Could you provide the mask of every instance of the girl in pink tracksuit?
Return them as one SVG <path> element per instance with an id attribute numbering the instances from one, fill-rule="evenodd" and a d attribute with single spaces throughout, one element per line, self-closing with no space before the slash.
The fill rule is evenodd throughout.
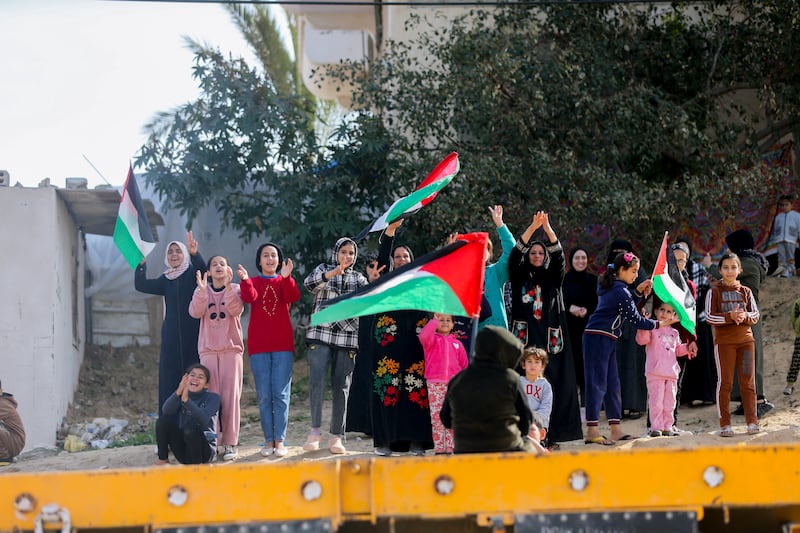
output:
<path id="1" fill-rule="evenodd" d="M 675 436 L 672 430 L 674 423 L 674 415 L 677 393 L 677 386 L 680 368 L 676 358 L 687 354 L 687 345 L 681 343 L 678 331 L 670 326 L 651 330 L 639 330 L 636 335 L 636 342 L 646 347 L 645 377 L 648 394 L 648 406 L 650 414 L 651 427 L 650 436 Z M 656 320 L 664 322 L 675 318 L 675 310 L 668 303 L 662 303 L 654 312 Z"/>
<path id="2" fill-rule="evenodd" d="M 448 314 L 434 313 L 433 317 L 422 329 L 419 334 L 419 339 L 423 347 L 425 366 L 424 376 L 427 383 L 434 450 L 435 454 L 452 454 L 454 445 L 453 430 L 445 428 L 440 419 L 440 414 L 446 394 L 449 380 L 468 365 L 468 360 L 466 352 L 461 342 L 452 333 L 454 322 L 452 316 Z"/>
<path id="3" fill-rule="evenodd" d="M 197 272 L 197 286 L 189 306 L 189 313 L 192 317 L 200 319 L 200 326 L 198 338 L 198 351 L 201 363 L 210 370 L 209 390 L 220 395 L 220 416 L 219 427 L 222 435 L 218 442 L 222 447 L 222 460 L 231 460 L 237 457 L 240 420 L 240 404 L 243 376 L 243 355 L 244 349 L 243 334 L 240 320 L 244 307 L 240 294 L 239 284 L 232 283 L 233 272 L 226 258 L 218 255 L 210 258 L 207 272 L 203 273 Z"/>

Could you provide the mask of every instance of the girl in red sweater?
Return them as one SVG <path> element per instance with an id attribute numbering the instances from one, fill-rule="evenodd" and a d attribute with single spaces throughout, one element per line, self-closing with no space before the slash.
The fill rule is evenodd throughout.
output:
<path id="1" fill-rule="evenodd" d="M 257 394 L 262 429 L 266 442 L 260 453 L 264 456 L 274 455 L 282 457 L 288 453 L 284 444 L 288 422 L 294 347 L 294 334 L 290 314 L 291 305 L 299 300 L 300 292 L 292 276 L 293 266 L 291 259 L 284 260 L 283 252 L 276 244 L 269 242 L 259 246 L 256 255 L 256 265 L 261 275 L 251 279 L 243 266 L 238 264 L 242 300 L 250 305 L 251 311 L 247 340 L 249 359 Z"/>

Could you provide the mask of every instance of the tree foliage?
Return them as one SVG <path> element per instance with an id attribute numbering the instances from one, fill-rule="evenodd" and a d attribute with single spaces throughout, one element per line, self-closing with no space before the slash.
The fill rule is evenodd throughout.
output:
<path id="1" fill-rule="evenodd" d="M 609 237 L 623 235 L 656 249 L 664 230 L 675 229 L 709 207 L 735 218 L 742 197 L 761 198 L 774 182 L 774 175 L 764 174 L 758 164 L 760 151 L 797 125 L 797 75 L 792 63 L 797 54 L 798 14 L 782 2 L 718 3 L 664 7 L 603 4 L 554 4 L 538 10 L 514 4 L 494 11 L 474 10 L 445 27 L 414 16 L 408 23 L 416 40 L 388 43 L 381 58 L 370 65 L 357 104 L 375 111 L 401 140 L 404 152 L 391 154 L 409 174 L 421 174 L 432 160 L 453 149 L 461 154 L 463 173 L 429 212 L 412 220 L 413 232 L 424 240 L 452 229 L 487 228 L 486 204 L 503 203 L 513 228 L 525 227 L 535 209 L 549 210 L 561 233 L 578 238 L 594 223 L 608 227 Z M 348 65 L 335 72 L 344 79 L 361 73 L 360 65 Z"/>
<path id="2" fill-rule="evenodd" d="M 463 171 L 428 208 L 408 221 L 401 237 L 421 252 L 440 244 L 447 232 L 490 229 L 486 205 L 503 203 L 510 227 L 520 231 L 536 209 L 548 210 L 563 240 L 578 238 L 595 224 L 607 228 L 610 237 L 625 236 L 654 251 L 665 229 L 673 230 L 711 209 L 733 218 L 743 200 L 761 201 L 775 178 L 757 164 L 761 150 L 796 128 L 799 98 L 794 59 L 798 54 L 798 14 L 787 3 L 778 2 L 677 4 L 666 7 L 558 3 L 536 10 L 514 4 L 491 11 L 477 9 L 442 28 L 416 16 L 407 22 L 419 36 L 409 41 L 387 43 L 381 56 L 369 65 L 348 64 L 320 75 L 357 80 L 361 88 L 354 101 L 363 111 L 321 141 L 312 132 L 318 112 L 307 94 L 287 94 L 260 71 L 212 50 L 198 50 L 193 71 L 202 91 L 199 100 L 159 116 L 137 162 L 160 195 L 191 218 L 203 205 L 216 205 L 224 224 L 237 229 L 244 238 L 273 238 L 298 260 L 300 271 L 325 258 L 335 237 L 355 234 L 398 197 L 410 191 L 449 151 L 459 151 Z"/>
<path id="3" fill-rule="evenodd" d="M 176 208 L 191 221 L 203 206 L 214 205 L 220 213 L 222 226 L 236 229 L 244 240 L 273 238 L 294 258 L 301 273 L 305 262 L 317 262 L 327 258 L 326 252 L 339 236 L 357 234 L 372 211 L 364 206 L 378 206 L 391 194 L 381 177 L 393 173 L 385 156 L 388 150 L 378 122 L 367 117 L 340 126 L 328 146 L 318 146 L 311 124 L 315 119 L 304 97 L 280 97 L 270 80 L 240 59 L 228 59 L 218 52 L 202 50 L 197 52 L 194 74 L 200 85 L 201 94 L 198 100 L 159 117 L 152 127 L 153 134 L 141 150 L 135 164 L 146 169 L 145 176 L 169 207 Z"/>

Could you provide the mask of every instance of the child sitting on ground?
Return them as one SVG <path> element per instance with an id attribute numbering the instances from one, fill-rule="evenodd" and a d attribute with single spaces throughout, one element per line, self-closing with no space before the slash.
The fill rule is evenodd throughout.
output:
<path id="1" fill-rule="evenodd" d="M 467 367 L 468 363 L 467 355 L 463 345 L 452 333 L 454 325 L 453 316 L 448 314 L 434 313 L 433 317 L 422 329 L 419 334 L 419 339 L 423 347 L 425 364 L 424 376 L 427 383 L 434 450 L 435 454 L 453 454 L 454 442 L 452 429 L 445 428 L 440 419 L 440 412 L 444 402 L 448 384 L 451 378 Z"/>
<path id="2" fill-rule="evenodd" d="M 518 365 L 523 352 L 523 345 L 512 333 L 502 327 L 486 326 L 477 335 L 474 346 L 474 358 L 467 368 L 451 379 L 440 415 L 443 425 L 454 430 L 454 453 L 466 453 L 523 451 L 534 452 L 533 444 L 526 436 L 530 430 L 531 412 L 515 369 Z"/>
<path id="3" fill-rule="evenodd" d="M 529 407 L 534 414 L 538 414 L 543 425 L 541 429 L 548 430 L 553 402 L 553 393 L 551 385 L 543 375 L 548 362 L 548 356 L 546 351 L 537 347 L 529 347 L 524 350 L 523 359 L 523 368 L 525 375 L 520 377 L 520 381 L 527 398 Z"/>
<path id="4" fill-rule="evenodd" d="M 688 353 L 686 344 L 680 342 L 679 332 L 674 327 L 665 327 L 652 330 L 638 330 L 636 336 L 637 344 L 645 346 L 646 353 L 645 374 L 648 397 L 648 406 L 651 425 L 649 436 L 653 437 L 664 436 L 676 436 L 680 434 L 673 431 L 675 409 L 680 368 L 677 358 Z M 654 312 L 656 320 L 667 321 L 674 318 L 676 314 L 672 306 L 662 302 Z"/>

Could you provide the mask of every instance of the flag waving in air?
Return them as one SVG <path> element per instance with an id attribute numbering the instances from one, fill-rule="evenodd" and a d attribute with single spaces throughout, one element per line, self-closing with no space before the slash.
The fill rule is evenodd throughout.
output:
<path id="1" fill-rule="evenodd" d="M 113 238 L 115 244 L 130 267 L 134 269 L 149 253 L 155 246 L 155 239 L 151 228 L 146 216 L 144 205 L 131 167 L 130 166 L 122 196 L 114 231 Z"/>
<path id="2" fill-rule="evenodd" d="M 382 231 L 389 225 L 398 220 L 412 215 L 432 201 L 438 193 L 442 189 L 455 177 L 459 170 L 458 154 L 453 152 L 437 165 L 434 169 L 412 193 L 395 201 L 383 215 L 363 230 L 355 238 L 358 242 L 371 232 Z"/>
<path id="3" fill-rule="evenodd" d="M 418 310 L 451 314 L 458 316 L 479 317 L 485 267 L 484 257 L 488 235 L 484 232 L 459 235 L 456 242 L 428 254 L 384 276 L 374 282 L 346 295 L 330 300 L 325 307 L 312 315 L 311 326 L 335 321 L 394 310 Z"/>
<path id="4" fill-rule="evenodd" d="M 668 246 L 668 231 L 665 234 L 653 273 L 653 289 L 656 295 L 664 302 L 670 305 L 676 312 L 682 326 L 691 334 L 695 335 L 696 319 L 696 303 L 688 284 L 682 275 L 678 267 L 673 253 Z"/>

